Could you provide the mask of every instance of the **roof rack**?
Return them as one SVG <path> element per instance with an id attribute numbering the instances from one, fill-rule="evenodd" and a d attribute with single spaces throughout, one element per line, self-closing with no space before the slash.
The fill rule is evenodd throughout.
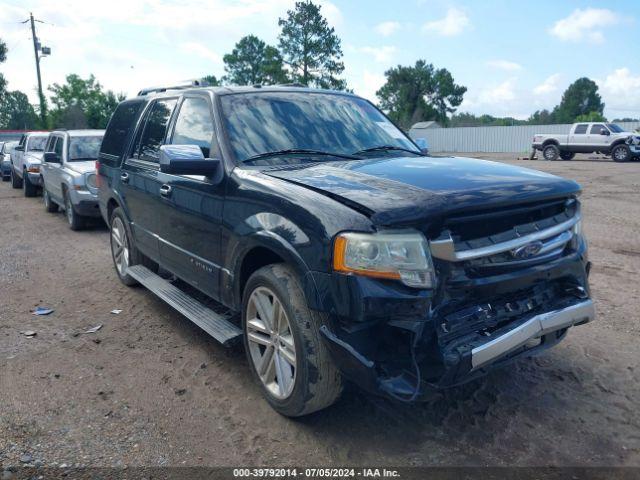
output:
<path id="1" fill-rule="evenodd" d="M 138 92 L 138 96 L 143 96 L 151 93 L 155 93 L 164 92 L 168 90 L 177 90 L 190 88 L 197 87 L 205 87 L 210 86 L 208 82 L 201 80 L 190 80 L 178 84 L 166 86 L 160 86 L 145 88 Z"/>

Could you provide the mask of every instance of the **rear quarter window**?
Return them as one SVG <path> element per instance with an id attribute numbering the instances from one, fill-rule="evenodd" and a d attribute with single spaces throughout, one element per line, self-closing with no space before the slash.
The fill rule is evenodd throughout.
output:
<path id="1" fill-rule="evenodd" d="M 124 152 L 130 139 L 132 133 L 135 129 L 136 124 L 145 101 L 143 100 L 132 100 L 120 103 L 113 114 L 108 125 L 101 145 L 100 154 L 100 162 L 110 166 L 119 166 Z"/>

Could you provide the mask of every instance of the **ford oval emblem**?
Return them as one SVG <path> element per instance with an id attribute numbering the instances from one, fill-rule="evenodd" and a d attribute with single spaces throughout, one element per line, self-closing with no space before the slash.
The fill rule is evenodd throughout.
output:
<path id="1" fill-rule="evenodd" d="M 520 247 L 513 250 L 511 250 L 511 255 L 516 259 L 522 260 L 531 258 L 537 255 L 543 247 L 543 243 L 540 241 L 536 241 Z"/>

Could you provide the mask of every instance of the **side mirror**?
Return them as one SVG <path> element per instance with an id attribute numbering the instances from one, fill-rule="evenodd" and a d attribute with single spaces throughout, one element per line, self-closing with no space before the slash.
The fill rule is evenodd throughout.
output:
<path id="1" fill-rule="evenodd" d="M 14 150 L 17 151 L 22 151 L 23 153 L 24 149 L 24 146 L 16 146 Z"/>
<path id="2" fill-rule="evenodd" d="M 54 152 L 46 152 L 43 154 L 43 158 L 44 162 L 49 163 L 55 163 L 59 164 L 61 163 L 60 159 L 56 153 Z"/>
<path id="3" fill-rule="evenodd" d="M 220 171 L 221 163 L 219 159 L 205 158 L 200 147 L 196 145 L 161 145 L 160 150 L 159 159 L 160 171 L 164 173 L 178 175 L 201 175 L 211 177 Z"/>
<path id="4" fill-rule="evenodd" d="M 608 130 L 604 128 L 603 127 L 600 131 L 601 136 L 602 135 L 609 136 L 610 134 L 609 130 Z"/>
<path id="5" fill-rule="evenodd" d="M 429 153 L 428 143 L 426 139 L 422 138 L 417 138 L 414 142 L 419 148 L 421 152 L 425 155 Z"/>

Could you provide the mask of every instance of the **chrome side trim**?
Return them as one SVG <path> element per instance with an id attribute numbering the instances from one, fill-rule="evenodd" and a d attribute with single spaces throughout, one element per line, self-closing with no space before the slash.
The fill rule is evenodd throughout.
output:
<path id="1" fill-rule="evenodd" d="M 456 251 L 453 240 L 450 235 L 447 239 L 429 241 L 432 256 L 436 258 L 453 262 L 465 261 L 492 255 L 515 249 L 536 241 L 540 241 L 562 233 L 572 228 L 581 218 L 579 213 L 569 220 L 547 229 L 536 232 L 508 241 L 485 247 L 462 251 Z"/>
<path id="2" fill-rule="evenodd" d="M 593 301 L 589 299 L 562 309 L 544 313 L 535 316 L 524 323 L 502 335 L 472 350 L 472 371 L 485 365 L 501 357 L 524 344 L 531 339 L 538 338 L 554 331 L 572 326 L 577 323 L 588 322 L 595 318 L 595 310 Z"/>

